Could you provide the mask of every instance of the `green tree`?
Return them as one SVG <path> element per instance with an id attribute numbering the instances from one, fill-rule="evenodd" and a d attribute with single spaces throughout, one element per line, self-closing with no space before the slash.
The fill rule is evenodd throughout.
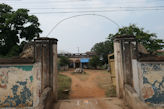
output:
<path id="1" fill-rule="evenodd" d="M 89 67 L 90 66 L 96 69 L 97 69 L 97 66 L 101 66 L 102 64 L 101 60 L 100 60 L 99 56 L 94 56 L 90 59 L 89 63 Z"/>
<path id="2" fill-rule="evenodd" d="M 15 11 L 14 12 L 13 8 L 8 5 L 4 4 L 0 4 L 0 55 L 3 56 L 7 56 L 5 55 L 11 56 L 15 56 L 19 54 L 21 52 L 23 44 L 25 44 L 24 42 L 28 42 L 34 39 L 34 38 L 39 37 L 39 33 L 43 32 L 42 31 L 39 27 L 40 23 L 39 25 L 38 19 L 36 16 L 28 14 L 29 10 L 25 9 L 19 9 Z M 24 40 L 25 41 L 21 44 L 20 39 Z"/>
<path id="3" fill-rule="evenodd" d="M 69 58 L 64 56 L 60 56 L 59 59 L 59 66 L 64 66 L 69 65 L 70 62 Z"/>
<path id="4" fill-rule="evenodd" d="M 102 60 L 103 64 L 107 63 L 108 61 L 107 56 L 109 55 L 107 54 L 113 53 L 113 41 L 108 39 L 109 40 L 107 40 L 103 42 L 97 43 L 92 47 L 91 51 L 96 53 L 97 56 Z"/>
<path id="5" fill-rule="evenodd" d="M 145 28 L 140 28 L 135 25 L 136 24 L 131 24 L 131 25 L 126 27 L 120 28 L 116 34 L 109 34 L 111 35 L 107 38 L 110 39 L 112 38 L 110 37 L 114 37 L 118 35 L 132 35 L 136 37 L 137 41 L 143 45 L 147 50 L 150 54 L 155 54 L 157 50 L 162 49 L 164 48 L 164 41 L 160 39 L 157 39 L 157 35 L 154 33 L 145 32 L 144 29 Z"/>
<path id="6" fill-rule="evenodd" d="M 160 39 L 157 39 L 157 35 L 154 33 L 145 32 L 144 29 L 145 28 L 140 28 L 133 24 L 132 25 L 128 25 L 130 26 L 120 28 L 117 33 L 113 34 L 109 34 L 108 38 L 103 42 L 97 43 L 92 47 L 91 51 L 95 52 L 99 58 L 101 57 L 103 58 L 103 62 L 104 64 L 108 62 L 107 56 L 109 55 L 107 54 L 113 53 L 113 40 L 115 36 L 122 35 L 132 35 L 136 37 L 137 41 L 143 45 L 147 50 L 150 54 L 154 54 L 158 53 L 156 51 L 164 48 L 164 41 Z"/>

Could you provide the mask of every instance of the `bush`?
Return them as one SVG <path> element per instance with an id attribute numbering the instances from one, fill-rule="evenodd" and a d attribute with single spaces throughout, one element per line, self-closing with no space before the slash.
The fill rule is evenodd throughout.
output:
<path id="1" fill-rule="evenodd" d="M 59 59 L 59 66 L 65 66 L 69 65 L 70 61 L 68 57 L 62 56 L 60 56 Z"/>
<path id="2" fill-rule="evenodd" d="M 93 68 L 97 69 L 98 66 L 102 66 L 102 62 L 99 58 L 98 56 L 93 56 L 90 60 L 89 65 L 92 69 Z"/>

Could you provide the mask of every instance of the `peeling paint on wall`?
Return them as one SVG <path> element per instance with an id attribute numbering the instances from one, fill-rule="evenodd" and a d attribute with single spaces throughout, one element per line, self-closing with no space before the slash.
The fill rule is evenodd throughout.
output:
<path id="1" fill-rule="evenodd" d="M 30 78 L 32 78 L 32 70 L 33 66 L 4 66 L 2 67 L 1 65 L 0 69 L 0 73 L 1 77 L 0 81 L 0 86 L 4 86 L 2 87 L 0 87 L 1 88 L 0 93 L 0 107 L 15 107 L 20 106 L 18 107 L 25 106 L 31 106 L 33 105 L 32 90 L 32 83 Z"/>
<path id="2" fill-rule="evenodd" d="M 37 106 L 37 105 L 39 102 L 39 98 L 38 94 L 41 87 L 41 81 L 37 80 L 37 78 L 40 78 L 40 64 L 36 64 L 32 65 L 27 65 L 21 66 L 23 65 L 13 66 L 0 66 L 0 86 L 4 86 L 2 87 L 0 87 L 0 108 L 3 107 L 32 107 Z"/>
<path id="3" fill-rule="evenodd" d="M 1 71 L 0 74 L 0 88 L 7 88 L 8 78 L 8 72 Z"/>
<path id="4" fill-rule="evenodd" d="M 11 88 L 12 92 L 12 96 L 5 97 L 7 98 L 3 101 L 5 102 L 0 103 L 0 105 L 4 105 L 6 107 L 18 107 L 18 106 L 20 107 L 25 106 L 23 107 L 27 106 L 31 106 L 29 107 L 33 106 L 32 93 L 30 89 L 28 88 L 27 87 L 27 81 L 22 82 L 18 81 L 16 85 L 15 85 Z M 17 91 L 21 90 L 20 91 L 20 92 Z"/>
<path id="5" fill-rule="evenodd" d="M 145 102 L 147 102 L 155 104 L 163 104 L 164 102 L 164 64 L 158 63 L 142 63 L 141 66 L 143 76 L 143 80 L 142 97 L 144 98 Z"/>

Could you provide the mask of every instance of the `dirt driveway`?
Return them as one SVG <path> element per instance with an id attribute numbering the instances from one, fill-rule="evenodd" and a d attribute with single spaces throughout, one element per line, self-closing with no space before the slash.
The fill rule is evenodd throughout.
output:
<path id="1" fill-rule="evenodd" d="M 66 72 L 60 72 L 63 74 L 69 76 L 72 80 L 71 91 L 69 100 L 60 100 L 55 104 L 53 105 L 53 109 L 129 109 L 124 105 L 123 101 L 115 97 L 106 98 L 105 89 L 105 87 L 110 87 L 112 84 L 110 76 L 110 73 L 108 73 L 104 70 L 86 70 L 84 71 L 88 73 L 84 75 L 78 74 L 72 74 L 73 70 L 70 70 Z"/>
<path id="2" fill-rule="evenodd" d="M 99 87 L 98 86 L 97 81 L 96 83 L 96 79 L 98 79 L 98 77 L 102 77 L 102 78 L 106 76 L 109 76 L 109 73 L 103 73 L 106 71 L 98 70 L 86 70 L 84 71 L 88 74 L 72 74 L 73 70 L 69 70 L 68 72 L 62 72 L 62 74 L 69 76 L 72 80 L 71 91 L 70 95 L 70 99 L 79 98 L 90 98 L 105 97 L 105 90 Z"/>

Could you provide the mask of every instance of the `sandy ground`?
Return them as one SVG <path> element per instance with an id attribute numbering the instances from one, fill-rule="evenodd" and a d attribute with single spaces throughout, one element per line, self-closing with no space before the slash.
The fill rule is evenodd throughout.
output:
<path id="1" fill-rule="evenodd" d="M 81 98 L 94 98 L 105 97 L 105 89 L 103 89 L 99 87 L 98 86 L 97 81 L 96 83 L 96 79 L 98 79 L 98 77 L 105 78 L 103 77 L 109 76 L 109 73 L 103 73 L 106 71 L 98 70 L 86 70 L 84 71 L 88 73 L 86 74 L 82 74 L 84 75 L 78 74 L 72 74 L 70 73 L 74 71 L 72 70 L 71 70 L 67 72 L 63 72 L 61 73 L 68 76 L 72 79 L 72 83 L 70 95 L 70 99 Z"/>
<path id="2" fill-rule="evenodd" d="M 72 70 L 65 72 L 60 72 L 63 74 L 68 76 L 72 78 L 72 84 L 71 88 L 70 99 L 68 100 L 60 100 L 49 107 L 52 109 L 129 109 L 123 102 L 122 100 L 115 97 L 110 98 L 106 98 L 105 91 L 105 89 L 100 87 L 98 84 L 98 83 L 102 83 L 104 86 L 111 85 L 110 76 L 110 74 L 109 73 L 105 73 L 105 71 L 99 70 L 86 70 L 84 71 L 88 73 L 86 75 L 72 74 L 70 73 L 74 71 Z"/>

